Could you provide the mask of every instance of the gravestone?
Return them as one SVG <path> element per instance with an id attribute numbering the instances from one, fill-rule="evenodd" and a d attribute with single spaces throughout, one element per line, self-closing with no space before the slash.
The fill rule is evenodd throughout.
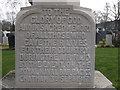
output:
<path id="1" fill-rule="evenodd" d="M 8 40 L 7 34 L 11 32 L 7 31 L 4 31 L 3 33 L 4 33 L 3 41 L 3 45 L 9 45 Z"/>
<path id="2" fill-rule="evenodd" d="M 13 49 L 12 48 L 14 49 L 15 45 L 15 37 L 14 33 L 11 32 L 6 34 L 8 38 L 9 48 Z"/>
<path id="3" fill-rule="evenodd" d="M 1 29 L 0 31 L 0 45 L 2 45 L 3 41 L 3 37 L 4 35 Z"/>
<path id="4" fill-rule="evenodd" d="M 0 22 L 0 44 L 4 43 L 3 42 L 3 35 L 2 28 L 2 24 Z"/>
<path id="5" fill-rule="evenodd" d="M 34 5 L 29 7 L 23 8 L 21 10 L 18 14 L 16 24 L 15 36 L 16 38 L 16 71 L 16 84 L 18 88 L 72 88 L 93 88 L 94 86 L 94 70 L 95 48 L 95 24 L 93 18 L 88 14 L 82 10 L 75 10 L 72 5 L 65 5 L 60 3 L 57 5 Z"/>
<path id="6" fill-rule="evenodd" d="M 113 38 L 112 34 L 106 34 L 106 45 L 112 45 L 112 36 Z"/>

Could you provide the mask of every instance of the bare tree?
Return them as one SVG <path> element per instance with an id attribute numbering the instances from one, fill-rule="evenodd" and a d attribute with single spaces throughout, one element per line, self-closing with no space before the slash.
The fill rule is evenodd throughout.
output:
<path id="1" fill-rule="evenodd" d="M 107 30 L 107 26 L 108 27 L 106 22 L 114 21 L 114 25 L 115 29 L 119 29 L 120 27 L 119 28 L 120 24 L 119 26 L 120 21 L 119 23 L 120 19 L 120 1 L 118 0 L 118 1 L 116 4 L 115 2 L 111 4 L 107 2 L 106 3 L 104 9 L 104 11 L 98 11 L 100 12 L 95 11 L 95 18 L 97 22 L 98 23 L 102 23 L 105 30 L 106 28 Z"/>
<path id="2" fill-rule="evenodd" d="M 118 2 L 118 9 L 119 19 L 120 21 L 120 0 Z"/>
<path id="3" fill-rule="evenodd" d="M 1 22 L 4 18 L 5 20 L 5 14 L 3 13 L 4 11 L 4 2 L 2 1 L 0 1 L 0 4 L 2 8 L 0 8 L 0 20 Z"/>
<path id="4" fill-rule="evenodd" d="M 7 14 L 7 19 L 13 23 L 15 22 L 16 15 L 18 11 L 17 7 L 18 8 L 19 8 L 21 4 L 21 3 L 16 0 L 7 0 L 6 5 L 7 9 L 6 16 Z"/>
<path id="5" fill-rule="evenodd" d="M 118 2 L 117 3 L 113 3 L 111 6 L 109 2 L 106 2 L 105 7 L 104 7 L 104 11 L 99 11 L 99 12 L 96 11 L 95 12 L 99 13 L 99 16 L 101 16 L 101 19 L 104 20 L 105 23 L 106 21 L 114 21 L 114 20 L 119 20 L 120 19 L 120 1 L 118 0 Z M 101 14 L 101 15 L 100 15 Z"/>
<path id="6" fill-rule="evenodd" d="M 114 2 L 113 5 L 111 7 L 111 11 L 110 9 L 111 13 L 110 14 L 113 19 L 115 23 L 114 22 L 115 26 L 115 29 L 118 29 L 116 30 L 120 29 L 119 22 L 120 24 L 120 1 L 118 0 L 119 1 L 115 4 Z"/>
<path id="7" fill-rule="evenodd" d="M 104 18 L 104 22 L 106 22 L 110 20 L 111 20 L 109 16 L 110 14 L 110 5 L 107 1 L 105 5 L 104 12 L 103 11 L 102 15 Z"/>
<path id="8" fill-rule="evenodd" d="M 93 14 L 94 12 L 94 16 L 96 23 L 101 23 L 103 20 L 101 13 L 103 12 L 99 11 L 94 11 Z"/>
<path id="9" fill-rule="evenodd" d="M 16 22 L 16 17 L 17 13 L 21 10 L 20 9 L 23 5 L 23 3 L 25 7 L 26 6 L 28 5 L 28 1 L 26 0 L 25 1 L 21 0 L 7 0 L 6 3 L 6 12 L 7 20 L 11 22 L 14 27 L 15 20 Z"/>
<path id="10" fill-rule="evenodd" d="M 120 4 L 119 0 L 116 4 L 114 2 L 113 5 L 112 5 L 110 10 L 111 14 L 110 12 L 111 16 L 115 19 L 113 20 L 119 20 L 120 18 L 120 14 L 119 10 L 120 12 L 119 8 L 120 10 L 119 2 Z"/>
<path id="11" fill-rule="evenodd" d="M 111 18 L 109 17 L 110 13 L 110 7 L 109 3 L 106 3 L 103 13 L 102 11 L 94 11 L 95 19 L 97 24 L 100 23 L 102 23 L 102 29 L 103 27 L 106 31 L 107 27 L 106 21 L 107 23 L 107 21 L 111 21 Z"/>
<path id="12" fill-rule="evenodd" d="M 95 17 L 96 23 L 101 23 L 106 22 L 111 20 L 110 16 L 109 18 L 110 14 L 110 7 L 109 3 L 106 3 L 104 10 L 105 11 L 95 11 L 93 12 Z"/>

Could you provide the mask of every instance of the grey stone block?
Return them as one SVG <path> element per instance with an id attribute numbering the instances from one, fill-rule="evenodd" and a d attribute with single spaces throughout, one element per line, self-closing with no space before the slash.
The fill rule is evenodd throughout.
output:
<path id="1" fill-rule="evenodd" d="M 116 90 L 115 87 L 112 86 L 112 82 L 107 79 L 101 72 L 97 71 L 95 71 L 95 75 L 94 80 L 95 84 L 94 82 L 94 88 L 86 88 L 88 87 L 80 88 L 74 88 L 74 90 L 87 90 L 85 89 L 90 90 Z M 16 87 L 15 84 L 15 71 L 12 71 L 9 73 L 4 77 L 3 76 L 2 83 L 3 88 L 14 89 L 16 88 L 18 90 L 19 89 L 21 88 L 17 88 Z M 63 90 L 68 90 L 66 89 L 71 90 L 72 90 L 72 88 L 58 88 L 58 90 L 60 89 Z M 40 88 L 40 90 L 45 89 L 47 89 L 47 88 Z M 52 90 L 55 89 L 56 90 L 56 88 L 52 88 Z M 36 87 L 34 90 L 37 89 Z M 49 87 L 48 90 L 50 90 L 50 89 Z M 24 89 L 23 87 L 22 90 Z M 26 89 L 28 90 L 28 88 Z M 29 89 L 31 89 L 30 87 Z"/>

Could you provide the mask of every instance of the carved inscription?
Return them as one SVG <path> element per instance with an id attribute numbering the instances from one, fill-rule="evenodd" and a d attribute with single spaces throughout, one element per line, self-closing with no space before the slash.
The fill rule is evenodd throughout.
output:
<path id="1" fill-rule="evenodd" d="M 19 30 L 18 32 L 23 35 L 18 37 L 21 38 L 21 42 L 19 46 L 18 63 L 17 67 L 19 70 L 19 82 L 24 83 L 74 83 L 91 83 L 91 65 L 90 43 L 90 38 L 91 38 L 89 34 L 91 33 L 91 27 L 90 23 L 86 18 L 81 15 L 77 14 L 71 14 L 71 9 L 69 8 L 41 8 L 41 13 L 32 14 L 28 16 L 20 23 Z"/>

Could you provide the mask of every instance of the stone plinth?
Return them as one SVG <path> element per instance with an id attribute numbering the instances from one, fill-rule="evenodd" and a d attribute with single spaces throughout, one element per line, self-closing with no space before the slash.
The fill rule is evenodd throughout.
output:
<path id="1" fill-rule="evenodd" d="M 96 90 L 98 88 L 100 90 L 102 89 L 107 90 L 105 89 L 109 88 L 109 90 L 117 90 L 112 86 L 112 82 L 107 79 L 101 72 L 97 71 L 95 71 L 95 75 L 94 80 L 95 84 L 94 82 L 94 88 L 92 88 Z M 3 80 L 2 85 L 3 88 L 16 88 L 15 83 L 15 71 L 12 71 L 6 75 L 2 80 Z M 75 90 L 75 89 L 74 88 L 74 90 Z"/>

